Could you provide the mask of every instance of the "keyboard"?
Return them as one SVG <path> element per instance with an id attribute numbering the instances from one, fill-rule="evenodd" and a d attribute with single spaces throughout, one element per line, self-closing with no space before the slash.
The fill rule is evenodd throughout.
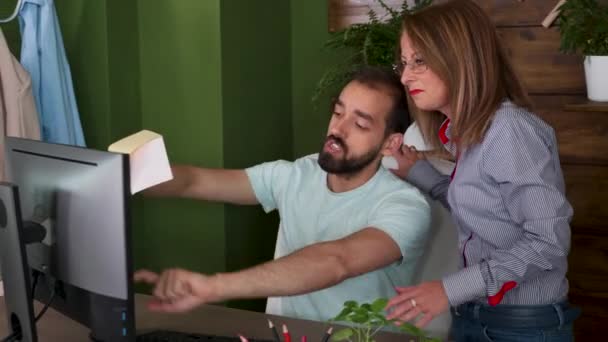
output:
<path id="1" fill-rule="evenodd" d="M 158 330 L 146 333 L 136 336 L 136 342 L 192 342 L 196 341 L 217 342 L 240 342 L 240 338 L 237 336 L 222 336 L 202 334 L 191 333 L 163 330 Z M 264 340 L 247 338 L 251 342 L 275 342 L 270 340 Z"/>

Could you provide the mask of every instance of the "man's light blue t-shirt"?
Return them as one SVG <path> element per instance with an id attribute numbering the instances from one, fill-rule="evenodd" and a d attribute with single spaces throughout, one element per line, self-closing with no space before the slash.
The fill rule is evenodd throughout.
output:
<path id="1" fill-rule="evenodd" d="M 341 193 L 333 193 L 326 185 L 327 173 L 321 169 L 315 155 L 299 159 L 294 162 L 280 161 L 261 164 L 246 170 L 256 196 L 266 212 L 278 209 L 281 218 L 275 254 L 275 259 L 312 244 L 343 238 L 367 227 L 374 227 L 387 233 L 398 245 L 403 257 L 401 261 L 375 271 L 352 278 L 332 287 L 303 295 L 268 299 L 267 313 L 321 321 L 327 320 L 339 314 L 345 301 L 372 302 L 379 297 L 389 298 L 397 294 L 393 287 L 410 285 L 419 257 L 426 245 L 430 221 L 430 208 L 423 195 L 414 187 L 399 179 L 383 167 L 365 184 L 353 190 Z"/>

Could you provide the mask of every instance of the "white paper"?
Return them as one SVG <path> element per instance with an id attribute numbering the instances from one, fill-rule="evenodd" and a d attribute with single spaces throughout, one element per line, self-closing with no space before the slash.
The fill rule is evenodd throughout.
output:
<path id="1" fill-rule="evenodd" d="M 153 186 L 171 180 L 173 177 L 169 161 L 162 136 L 151 131 L 144 130 L 127 137 L 111 145 L 108 150 L 112 152 L 129 154 L 130 170 L 130 183 L 131 193 L 134 194 Z"/>

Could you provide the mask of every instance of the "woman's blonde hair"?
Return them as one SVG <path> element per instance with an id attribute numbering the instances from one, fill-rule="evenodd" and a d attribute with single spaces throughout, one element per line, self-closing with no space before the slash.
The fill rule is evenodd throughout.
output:
<path id="1" fill-rule="evenodd" d="M 529 99 L 521 83 L 517 77 L 500 43 L 494 26 L 490 19 L 478 5 L 468 0 L 455 0 L 432 6 L 413 14 L 406 15 L 403 20 L 403 33 L 407 33 L 414 47 L 431 70 L 446 83 L 452 112 L 451 131 L 452 140 L 462 149 L 481 142 L 495 112 L 506 97 L 516 104 L 525 108 L 531 108 Z M 418 109 L 408 94 L 411 113 L 418 124 L 426 140 L 435 147 L 441 146 L 437 133 L 446 116 L 438 112 L 425 112 Z"/>

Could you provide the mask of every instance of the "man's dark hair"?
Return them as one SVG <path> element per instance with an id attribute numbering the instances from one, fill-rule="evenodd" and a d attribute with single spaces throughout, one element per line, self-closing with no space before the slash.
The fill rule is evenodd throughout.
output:
<path id="1" fill-rule="evenodd" d="M 401 83 L 399 77 L 392 69 L 374 66 L 365 66 L 353 72 L 348 80 L 344 84 L 344 86 L 354 81 L 356 81 L 373 89 L 388 91 L 393 100 L 393 105 L 386 119 L 386 123 L 385 136 L 394 133 L 404 133 L 407 128 L 410 124 L 410 116 L 407 103 L 406 93 L 404 87 Z M 336 97 L 332 104 L 332 110 L 335 103 Z"/>

